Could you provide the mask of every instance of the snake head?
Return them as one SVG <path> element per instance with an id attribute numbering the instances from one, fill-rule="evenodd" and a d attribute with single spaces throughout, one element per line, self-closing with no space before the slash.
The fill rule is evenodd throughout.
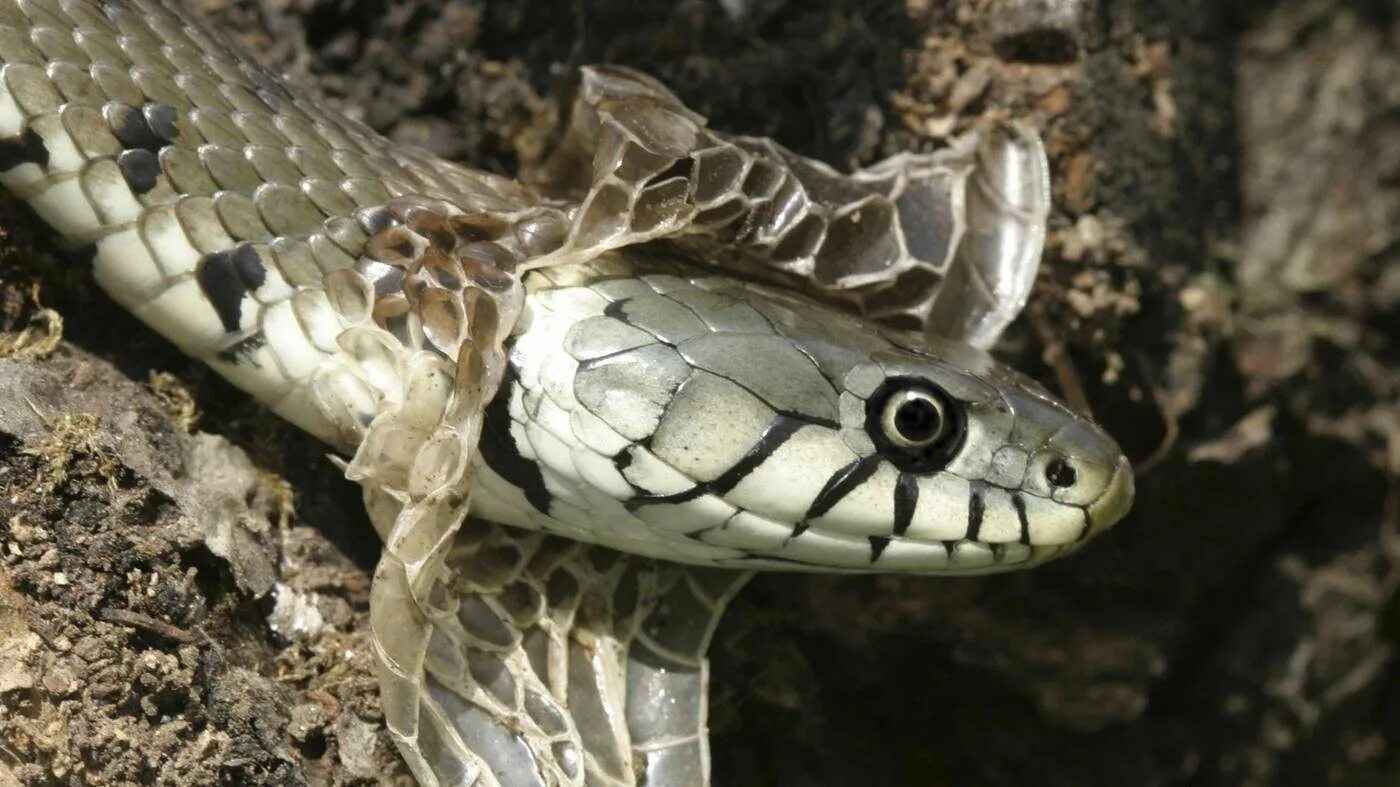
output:
<path id="1" fill-rule="evenodd" d="M 820 515 L 807 517 L 808 526 L 838 533 L 866 533 L 884 570 L 939 573 L 996 571 L 1038 563 L 1072 550 L 1121 519 L 1131 506 L 1135 490 L 1131 468 L 1115 442 L 1096 424 L 1071 410 L 1034 380 L 963 344 L 925 338 L 871 354 L 841 378 L 840 429 L 843 442 L 860 457 L 851 467 L 851 475 L 868 476 L 861 494 L 889 488 L 890 507 L 833 502 L 852 482 L 841 477 L 824 486 L 815 507 Z"/>
<path id="2" fill-rule="evenodd" d="M 1025 567 L 1069 552 L 1125 515 L 1134 496 L 1131 469 L 1111 437 L 1027 378 L 966 344 L 892 333 L 773 288 L 691 272 L 610 279 L 595 266 L 551 269 L 548 283 L 538 284 L 512 350 L 513 377 L 507 395 L 488 411 L 483 446 L 488 465 L 506 484 L 487 478 L 474 502 L 484 516 L 657 557 L 709 565 L 814 571 L 935 573 L 979 573 Z"/>

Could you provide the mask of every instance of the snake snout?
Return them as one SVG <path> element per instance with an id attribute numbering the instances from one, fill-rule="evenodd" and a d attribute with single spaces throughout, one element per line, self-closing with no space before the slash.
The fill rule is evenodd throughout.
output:
<path id="1" fill-rule="evenodd" d="M 1110 479 L 1104 491 L 1099 498 L 1088 506 L 1087 515 L 1091 536 L 1108 529 L 1122 519 L 1130 509 L 1135 497 L 1135 481 L 1132 468 L 1126 457 L 1120 456 L 1112 471 Z"/>
<path id="2" fill-rule="evenodd" d="M 1056 428 L 1054 436 L 1034 455 L 1021 487 L 1029 496 L 1044 501 L 1037 507 L 1044 511 L 1040 518 L 1033 517 L 1032 540 L 1047 544 L 1078 545 L 1105 531 L 1125 516 L 1134 501 L 1134 479 L 1131 465 L 1111 437 L 1098 426 L 1072 415 L 1068 423 L 1047 420 Z"/>

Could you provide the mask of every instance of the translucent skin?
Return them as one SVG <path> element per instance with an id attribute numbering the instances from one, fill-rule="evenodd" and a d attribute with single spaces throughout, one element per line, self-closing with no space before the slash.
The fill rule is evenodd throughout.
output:
<path id="1" fill-rule="evenodd" d="M 511 377 L 487 415 L 474 512 L 497 521 L 545 530 L 631 552 L 697 564 L 787 570 L 940 574 L 1018 569 L 1069 552 L 1122 517 L 1131 505 L 1134 484 L 1127 461 L 1108 434 L 1049 395 L 1040 385 L 966 345 L 894 334 L 770 288 L 681 267 L 639 276 L 628 258 L 615 254 L 589 265 L 566 266 L 532 274 L 530 306 L 510 347 Z M 944 406 L 929 446 L 906 450 L 886 417 L 891 398 L 911 390 Z"/>

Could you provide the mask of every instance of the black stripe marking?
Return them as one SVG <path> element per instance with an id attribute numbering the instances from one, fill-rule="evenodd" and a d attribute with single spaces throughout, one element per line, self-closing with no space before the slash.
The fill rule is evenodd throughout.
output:
<path id="1" fill-rule="evenodd" d="M 125 150 L 117 156 L 117 163 L 125 181 L 135 194 L 142 195 L 151 191 L 157 184 L 161 169 L 158 157 L 149 150 L 141 149 Z"/>
<path id="2" fill-rule="evenodd" d="M 985 506 L 981 491 L 973 489 L 969 502 L 968 523 L 966 540 L 977 541 L 984 514 Z"/>
<path id="3" fill-rule="evenodd" d="M 242 300 L 248 292 L 255 290 L 265 282 L 266 274 L 261 260 L 251 244 L 243 242 L 229 250 L 212 253 L 202 258 L 196 269 L 196 279 L 210 301 L 226 331 L 235 332 L 240 329 Z"/>
<path id="4" fill-rule="evenodd" d="M 711 491 L 721 495 L 733 489 L 750 473 L 770 457 L 774 452 L 808 422 L 779 413 L 769 425 L 759 440 L 745 456 L 727 471 L 708 484 Z"/>
<path id="5" fill-rule="evenodd" d="M 1025 502 L 1020 494 L 1011 494 L 1011 500 L 1012 504 L 1017 514 L 1020 525 L 1020 533 L 1019 542 L 1026 545 L 1030 545 L 1029 525 Z"/>
<path id="6" fill-rule="evenodd" d="M 875 536 L 870 536 L 869 539 L 871 550 L 871 564 L 875 563 L 889 544 L 891 539 L 887 537 Z"/>
<path id="7" fill-rule="evenodd" d="M 26 126 L 22 132 L 0 139 L 0 172 L 7 171 L 26 163 L 33 163 L 46 168 L 49 161 L 49 153 L 41 136 L 30 127 Z"/>
<path id="8" fill-rule="evenodd" d="M 803 518 L 807 520 L 815 519 L 825 514 L 850 492 L 874 474 L 879 465 L 880 457 L 875 454 L 854 461 L 834 473 L 819 492 Z"/>
<path id="9" fill-rule="evenodd" d="M 657 504 L 676 504 L 688 502 L 703 496 L 708 490 L 704 484 L 698 484 L 680 492 L 664 495 L 642 494 L 625 502 L 624 507 L 629 511 L 634 511 L 640 507 Z"/>
<path id="10" fill-rule="evenodd" d="M 718 562 L 717 565 L 737 565 L 754 562 L 768 562 L 782 564 L 809 566 L 820 566 L 824 568 L 831 568 L 812 561 L 807 561 L 789 557 L 767 554 L 747 553 L 738 557 Z"/>
<path id="11" fill-rule="evenodd" d="M 522 456 L 511 434 L 513 421 L 510 415 L 509 400 L 517 387 L 507 380 L 485 408 L 479 448 L 483 459 L 489 467 L 510 484 L 522 490 L 528 503 L 542 513 L 548 515 L 552 496 L 548 491 L 539 465 Z"/>
<path id="12" fill-rule="evenodd" d="M 909 527 L 918 501 L 919 489 L 916 476 L 908 473 L 900 473 L 893 494 L 894 516 L 893 533 L 898 536 L 904 534 Z"/>
<path id="13" fill-rule="evenodd" d="M 699 483 L 687 490 L 667 495 L 642 495 L 625 502 L 625 506 L 629 512 L 644 505 L 688 502 L 707 494 L 721 495 L 732 490 L 750 473 L 770 457 L 784 443 L 808 422 L 779 413 L 770 423 L 758 441 L 747 454 L 726 471 L 712 481 Z"/>

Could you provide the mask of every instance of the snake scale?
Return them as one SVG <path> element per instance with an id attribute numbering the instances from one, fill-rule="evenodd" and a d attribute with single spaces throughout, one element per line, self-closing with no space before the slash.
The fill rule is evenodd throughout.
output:
<path id="1" fill-rule="evenodd" d="M 705 653 L 723 607 L 753 570 L 967 574 L 1023 568 L 1069 552 L 1122 517 L 1134 496 L 1129 465 L 1105 432 L 984 352 L 1025 303 L 1039 260 L 1049 199 L 1045 155 L 1035 134 L 1022 126 L 984 129 L 935 154 L 898 156 L 847 176 L 760 139 L 722 135 L 650 78 L 622 68 L 584 69 L 571 122 L 543 175 L 529 185 L 465 168 L 390 142 L 266 71 L 173 0 L 0 0 L 0 182 L 67 242 L 87 252 L 98 285 L 157 332 L 335 450 L 385 544 L 370 598 L 385 723 L 421 784 L 538 785 L 709 784 Z"/>

